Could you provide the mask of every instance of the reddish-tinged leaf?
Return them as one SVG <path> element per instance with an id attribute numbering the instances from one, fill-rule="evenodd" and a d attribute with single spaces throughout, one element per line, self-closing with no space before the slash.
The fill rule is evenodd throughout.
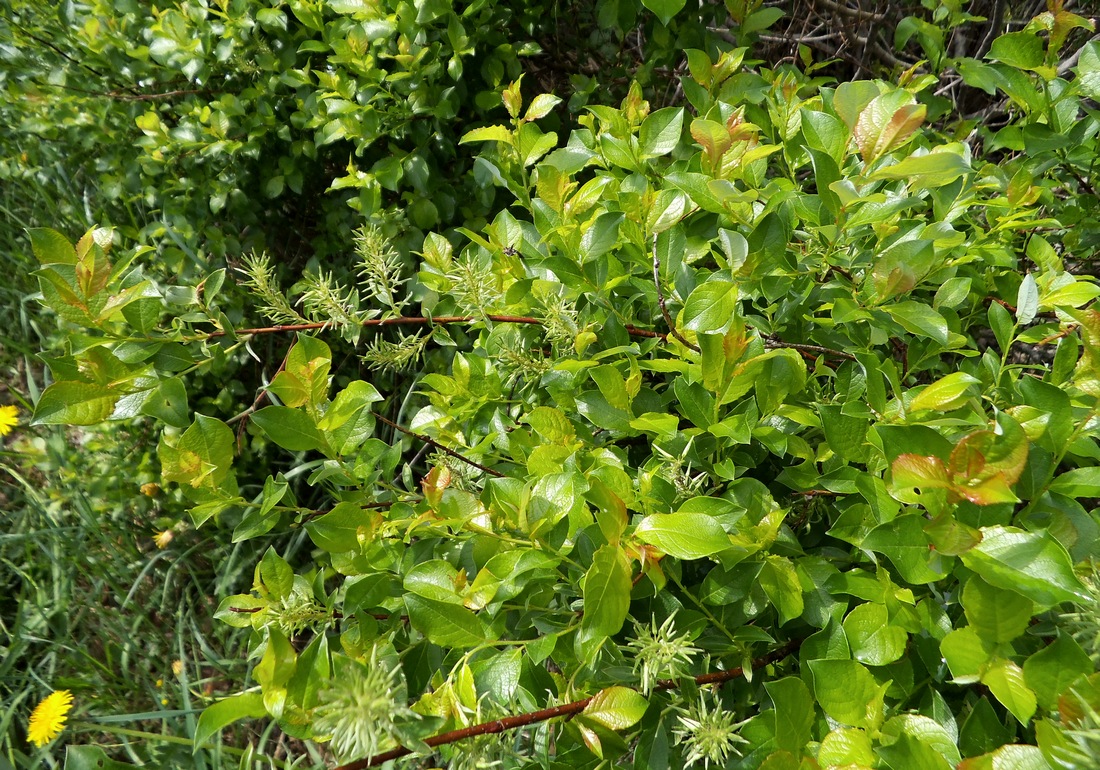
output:
<path id="1" fill-rule="evenodd" d="M 924 456 L 913 454 L 904 454 L 898 456 L 892 465 L 893 481 L 894 485 L 900 487 L 939 488 L 949 488 L 949 484 L 947 472 L 941 459 L 933 456 Z"/>
<path id="2" fill-rule="evenodd" d="M 927 111 L 924 105 L 903 102 L 912 100 L 911 96 L 904 92 L 896 91 L 881 95 L 872 100 L 860 114 L 853 133 L 865 163 L 872 163 L 883 155 L 905 143 L 919 127 L 923 121 Z"/>

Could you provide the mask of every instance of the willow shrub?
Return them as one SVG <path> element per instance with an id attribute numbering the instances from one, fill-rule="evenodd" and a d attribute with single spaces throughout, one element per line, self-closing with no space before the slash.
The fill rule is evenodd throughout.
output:
<path id="1" fill-rule="evenodd" d="M 413 752 L 459 767 L 678 767 L 689 764 L 772 769 L 831 767 L 966 768 L 1092 768 L 1097 758 L 1100 638 L 1095 605 L 1100 461 L 1100 285 L 1075 273 L 1095 235 L 1100 43 L 1087 44 L 1074 67 L 1057 68 L 1068 15 L 1062 10 L 994 43 L 990 59 L 954 62 L 966 83 L 1006 97 L 996 128 L 926 113 L 934 76 L 831 84 L 790 67 L 750 69 L 738 48 L 715 57 L 690 49 L 683 91 L 690 106 L 651 110 L 636 88 L 619 107 L 590 106 L 566 138 L 539 127 L 559 99 L 543 94 L 524 104 L 518 82 L 503 90 L 501 120 L 465 134 L 482 182 L 508 191 L 515 202 L 483 228 L 426 237 L 417 274 L 407 274 L 378 230 L 358 232 L 359 282 L 307 275 L 287 298 L 262 254 L 246 260 L 241 278 L 257 298 L 250 324 L 232 323 L 220 304 L 229 274 L 218 270 L 194 285 L 165 285 L 145 276 L 140 249 L 110 262 L 111 232 L 93 229 L 74 246 L 53 230 L 32 232 L 44 302 L 66 322 L 68 351 L 48 360 L 54 380 L 36 406 L 39 423 L 91 424 L 110 419 L 156 423 L 164 492 L 188 505 L 195 525 L 228 527 L 238 542 L 304 528 L 315 547 L 306 562 L 289 564 L 273 546 L 256 566 L 252 592 L 220 599 L 221 620 L 250 630 L 255 687 L 208 708 L 200 722 L 200 740 L 240 718 L 270 716 L 289 735 L 330 745 L 334 761 L 356 768 Z M 199 371 L 232 380 L 254 349 L 265 349 L 266 387 L 238 414 L 192 411 L 188 384 Z M 387 389 L 402 367 L 413 385 Z"/>

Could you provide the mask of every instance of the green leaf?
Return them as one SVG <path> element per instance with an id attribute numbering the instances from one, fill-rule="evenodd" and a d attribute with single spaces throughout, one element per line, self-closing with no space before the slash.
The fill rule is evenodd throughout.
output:
<path id="1" fill-rule="evenodd" d="M 818 762 L 822 767 L 849 766 L 870 767 L 874 761 L 874 754 L 870 739 L 864 730 L 854 728 L 836 728 L 829 732 L 822 741 L 818 753 Z"/>
<path id="2" fill-rule="evenodd" d="M 939 187 L 953 182 L 960 177 L 972 171 L 968 162 L 958 154 L 947 151 L 935 151 L 924 155 L 907 157 L 897 163 L 880 169 L 870 175 L 869 179 L 907 180 L 912 188 L 918 189 Z"/>
<path id="3" fill-rule="evenodd" d="M 782 9 L 775 7 L 765 7 L 755 11 L 747 16 L 741 24 L 740 31 L 744 34 L 760 31 L 767 29 L 786 14 Z"/>
<path id="4" fill-rule="evenodd" d="M 883 250 L 876 258 L 870 277 L 879 300 L 907 294 L 921 282 L 937 264 L 936 253 L 933 241 L 926 239 L 916 239 L 898 242 Z M 849 221 L 849 226 L 854 227 L 856 221 L 863 212 L 862 208 L 859 213 Z"/>
<path id="5" fill-rule="evenodd" d="M 950 669 L 954 681 L 959 684 L 976 683 L 992 653 L 990 648 L 978 634 L 975 628 L 968 626 L 948 632 L 940 642 L 941 652 Z"/>
<path id="6" fill-rule="evenodd" d="M 833 109 L 850 130 L 854 128 L 860 115 L 870 102 L 880 94 L 879 89 L 875 82 L 868 80 L 855 80 L 839 84 L 833 96 Z"/>
<path id="7" fill-rule="evenodd" d="M 277 9 L 267 8 L 256 11 L 256 20 L 264 27 L 271 30 L 280 30 L 285 31 L 287 28 L 287 20 L 285 14 Z"/>
<path id="8" fill-rule="evenodd" d="M 259 692 L 250 692 L 228 697 L 203 710 L 196 725 L 192 753 L 197 753 L 210 738 L 221 729 L 241 719 L 267 717 L 267 711 L 264 705 L 263 694 Z"/>
<path id="9" fill-rule="evenodd" d="M 474 647 L 487 641 L 486 631 L 477 615 L 464 607 L 456 604 L 429 599 L 412 593 L 408 593 L 403 597 L 410 624 L 431 642 L 444 647 L 465 648 Z"/>
<path id="10" fill-rule="evenodd" d="M 97 746 L 83 746 L 67 745 L 65 755 L 64 770 L 125 770 L 139 766 L 111 759 L 103 749 Z"/>
<path id="11" fill-rule="evenodd" d="M 862 663 L 873 666 L 882 666 L 893 662 L 901 658 L 905 651 L 908 635 L 905 630 L 897 626 L 890 625 L 888 611 L 883 604 L 866 603 L 858 606 L 850 612 L 842 624 L 854 658 Z"/>
<path id="12" fill-rule="evenodd" d="M 903 732 L 897 740 L 890 744 L 879 747 L 879 754 L 891 770 L 952 770 L 953 765 L 946 760 L 935 748 L 913 736 Z"/>
<path id="13" fill-rule="evenodd" d="M 619 731 L 627 729 L 641 720 L 648 707 L 648 702 L 644 696 L 631 688 L 620 686 L 613 686 L 602 690 L 593 697 L 582 712 L 584 716 L 611 730 Z"/>
<path id="14" fill-rule="evenodd" d="M 637 431 L 652 433 L 665 438 L 673 438 L 677 431 L 679 420 L 675 415 L 663 414 L 655 412 L 648 412 L 629 422 L 630 426 Z"/>
<path id="15" fill-rule="evenodd" d="M 512 132 L 506 127 L 502 125 L 493 125 L 488 127 L 477 128 L 470 131 L 463 135 L 459 141 L 459 144 L 482 141 L 496 141 L 511 144 L 513 140 Z"/>
<path id="16" fill-rule="evenodd" d="M 194 488 L 217 486 L 228 477 L 233 460 L 234 434 L 228 426 L 219 420 L 196 413 L 194 423 L 172 444 L 165 435 L 158 446 L 158 456 L 161 462 L 164 481 L 186 484 Z"/>
<path id="17" fill-rule="evenodd" d="M 953 724 L 953 714 L 946 709 L 946 704 L 942 698 L 935 699 L 945 707 L 943 715 L 937 715 L 937 719 L 918 714 L 903 714 L 890 719 L 882 728 L 883 743 L 888 743 L 891 739 L 895 740 L 902 735 L 908 736 L 934 750 L 953 768 L 963 759 L 956 744 L 955 731 L 936 720 L 940 719 Z"/>
<path id="18" fill-rule="evenodd" d="M 360 380 L 351 381 L 335 398 L 317 424 L 318 428 L 325 431 L 332 431 L 341 427 L 351 420 L 356 418 L 373 403 L 384 400 L 373 384 Z"/>
<path id="19" fill-rule="evenodd" d="M 263 585 L 271 595 L 272 600 L 280 601 L 290 595 L 294 581 L 294 572 L 288 563 L 277 553 L 273 547 L 269 547 L 261 560 L 259 567 L 259 575 Z"/>
<path id="20" fill-rule="evenodd" d="M 931 410 L 944 412 L 952 411 L 961 407 L 972 397 L 976 394 L 977 390 L 974 386 L 980 385 L 980 380 L 963 372 L 953 372 L 927 386 L 916 395 L 910 403 L 909 408 L 914 411 L 923 410 Z"/>
<path id="21" fill-rule="evenodd" d="M 814 689 L 818 702 L 827 715 L 841 724 L 859 727 L 874 728 L 881 719 L 883 704 L 883 691 L 865 666 L 854 660 L 810 660 L 807 664 L 813 674 Z"/>
<path id="22" fill-rule="evenodd" d="M 830 114 L 802 108 L 802 131 L 810 148 L 826 153 L 836 163 L 841 162 L 847 153 L 849 132 L 842 122 Z M 818 185 L 819 193 L 822 185 Z"/>
<path id="23" fill-rule="evenodd" d="M 941 307 L 954 308 L 960 305 L 968 297 L 973 282 L 970 277 L 957 277 L 946 280 L 937 290 L 933 302 L 933 308 L 937 310 Z"/>
<path id="24" fill-rule="evenodd" d="M 815 715 L 813 698 L 806 685 L 801 679 L 794 677 L 788 677 L 763 684 L 774 706 L 773 712 L 775 723 L 775 739 L 777 747 L 798 756 L 811 738 Z"/>
<path id="25" fill-rule="evenodd" d="M 680 189 L 665 189 L 659 190 L 646 216 L 646 228 L 652 234 L 657 234 L 669 229 L 680 221 L 688 210 L 689 199 Z"/>
<path id="26" fill-rule="evenodd" d="M 179 378 L 162 379 L 155 391 L 151 392 L 148 398 L 142 406 L 142 413 L 159 419 L 170 426 L 183 429 L 187 428 L 190 424 L 190 416 L 186 388 L 183 382 Z"/>
<path id="27" fill-rule="evenodd" d="M 1081 48 L 1077 66 L 1075 70 L 1077 77 L 1074 82 L 1078 84 L 1081 91 L 1090 98 L 1095 100 L 1100 99 L 1100 41 L 1090 41 Z"/>
<path id="28" fill-rule="evenodd" d="M 731 540 L 719 522 L 705 513 L 686 513 L 653 514 L 642 520 L 635 531 L 635 536 L 640 540 L 656 547 L 666 554 L 682 559 L 696 559 L 712 556 L 731 547 Z"/>
<path id="29" fill-rule="evenodd" d="M 549 94 L 540 94 L 534 98 L 529 106 L 523 120 L 530 121 L 537 120 L 544 117 L 563 100 L 559 97 Z"/>
<path id="30" fill-rule="evenodd" d="M 930 542 L 924 530 L 925 519 L 922 515 L 911 514 L 900 517 L 875 528 L 863 539 L 862 548 L 884 554 L 891 562 L 905 581 L 914 584 L 924 584 L 934 582 L 941 579 L 946 575 L 946 571 L 939 571 L 938 566 L 934 567 L 932 561 L 934 554 L 930 549 Z"/>
<path id="31" fill-rule="evenodd" d="M 575 401 L 578 411 L 593 424 L 602 429 L 627 434 L 633 434 L 633 430 L 630 426 L 630 422 L 633 418 L 629 412 L 611 405 L 602 393 L 595 391 L 586 391 L 576 396 Z"/>
<path id="32" fill-rule="evenodd" d="M 585 262 L 592 260 L 612 250 L 619 242 L 619 229 L 624 220 L 622 213 L 604 212 L 586 225 L 582 231 L 579 251 Z"/>
<path id="33" fill-rule="evenodd" d="M 986 685 L 1001 704 L 1005 706 L 1022 725 L 1027 726 L 1035 712 L 1037 705 L 1036 696 L 1026 684 L 1023 670 L 1013 662 L 1001 659 L 988 667 L 981 676 L 981 682 Z"/>
<path id="34" fill-rule="evenodd" d="M 1000 35 L 994 39 L 989 52 L 986 57 L 1020 69 L 1032 70 L 1042 66 L 1044 62 L 1044 46 L 1042 41 L 1035 33 L 1022 31 Z"/>
<path id="35" fill-rule="evenodd" d="M 663 25 L 667 26 L 673 17 L 683 9 L 687 0 L 642 0 L 642 4 L 656 15 L 660 20 Z"/>
<path id="36" fill-rule="evenodd" d="M 221 601 L 214 615 L 216 619 L 230 626 L 237 628 L 249 628 L 253 626 L 253 616 L 271 604 L 269 600 L 255 597 L 250 594 L 239 594 L 225 597 Z"/>
<path id="37" fill-rule="evenodd" d="M 545 132 L 533 123 L 524 123 L 518 130 L 516 138 L 516 146 L 524 166 L 531 166 L 557 145 L 557 134 L 553 132 Z"/>
<path id="38" fill-rule="evenodd" d="M 866 436 L 869 422 L 867 418 L 844 414 L 844 406 L 820 404 L 817 409 L 829 448 L 840 458 L 847 461 L 863 462 L 867 456 Z"/>
<path id="39" fill-rule="evenodd" d="M 629 608 L 631 587 L 630 566 L 621 549 L 611 545 L 605 545 L 598 550 L 593 558 L 592 564 L 585 576 L 583 586 L 584 612 L 581 622 L 581 637 L 586 644 L 592 644 L 596 648 L 607 638 L 619 631 L 626 619 Z"/>
<path id="40" fill-rule="evenodd" d="M 966 616 L 971 625 L 985 641 L 997 644 L 1009 642 L 1023 633 L 1029 624 L 1034 611 L 1034 606 L 1031 600 L 1014 591 L 1001 589 L 990 585 L 980 578 L 975 577 L 967 581 L 962 592 L 962 601 Z"/>
<path id="41" fill-rule="evenodd" d="M 1021 282 L 1017 297 L 1017 323 L 1022 326 L 1031 323 L 1038 311 L 1040 299 L 1037 284 L 1033 275 L 1029 272 Z"/>
<path id="42" fill-rule="evenodd" d="M 913 301 L 904 301 L 883 308 L 907 331 L 917 336 L 929 338 L 946 347 L 948 343 L 948 326 L 944 317 L 927 305 Z"/>
<path id="43" fill-rule="evenodd" d="M 1060 698 L 1074 681 L 1081 677 L 1093 673 L 1094 667 L 1090 658 L 1073 637 L 1061 632 L 1058 637 L 1050 644 L 1031 655 L 1022 665 L 1026 684 L 1035 694 L 1039 705 L 1048 710 L 1056 710 Z"/>
<path id="44" fill-rule="evenodd" d="M 1100 294 L 1100 285 L 1083 280 L 1076 280 L 1071 283 L 1058 287 L 1041 296 L 1040 308 L 1053 309 L 1059 307 L 1080 307 L 1096 299 Z"/>
<path id="45" fill-rule="evenodd" d="M 338 503 L 330 512 L 308 522 L 305 527 L 312 541 L 317 547 L 330 553 L 336 553 L 360 550 L 358 535 L 361 529 L 368 533 L 372 519 L 369 513 L 357 504 L 349 502 Z"/>
<path id="46" fill-rule="evenodd" d="M 683 311 L 683 328 L 700 333 L 723 332 L 728 328 L 737 309 L 738 292 L 736 283 L 728 281 L 711 280 L 703 283 L 696 287 L 689 296 Z"/>
<path id="47" fill-rule="evenodd" d="M 301 451 L 321 449 L 325 446 L 324 438 L 311 417 L 306 412 L 289 407 L 273 405 L 263 408 L 252 415 L 252 421 L 279 446 L 292 451 Z"/>
<path id="48" fill-rule="evenodd" d="M 1052 765 L 1048 763 L 1046 756 L 1040 747 L 1031 745 L 1012 744 L 1002 746 L 987 756 L 992 770 L 1052 770 Z M 973 770 L 982 770 L 979 766 Z M 983 759 L 986 757 L 976 758 Z"/>
<path id="49" fill-rule="evenodd" d="M 1074 468 L 1057 476 L 1049 487 L 1049 491 L 1075 498 L 1094 497 L 1100 497 L 1100 466 L 1092 466 L 1090 467 Z"/>
<path id="50" fill-rule="evenodd" d="M 784 557 L 769 555 L 765 559 L 758 577 L 759 584 L 769 599 L 778 608 L 781 625 L 800 616 L 804 609 L 801 583 L 791 561 Z"/>
<path id="51" fill-rule="evenodd" d="M 1029 532 L 1009 527 L 996 526 L 982 528 L 982 542 L 961 556 L 965 564 L 993 586 L 1015 591 L 1031 599 L 1043 608 L 1067 601 L 1091 602 L 1090 594 L 1074 573 L 1072 562 L 1064 547 L 1046 532 Z"/>
<path id="52" fill-rule="evenodd" d="M 57 264 L 72 265 L 77 264 L 77 256 L 73 247 L 65 236 L 55 230 L 48 228 L 29 228 L 27 231 L 31 241 L 32 250 L 41 265 Z"/>
<path id="53" fill-rule="evenodd" d="M 44 391 L 36 407 L 32 424 L 94 425 L 107 420 L 114 412 L 120 394 L 107 386 L 98 384 L 74 381 L 60 381 L 52 384 Z"/>
<path id="54" fill-rule="evenodd" d="M 679 143 L 682 133 L 684 113 L 683 108 L 668 107 L 653 112 L 644 119 L 639 130 L 639 145 L 644 158 L 651 158 L 666 155 L 674 150 Z"/>

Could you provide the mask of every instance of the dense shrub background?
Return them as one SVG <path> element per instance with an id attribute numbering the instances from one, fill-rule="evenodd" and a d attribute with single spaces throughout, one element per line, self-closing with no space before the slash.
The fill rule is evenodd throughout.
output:
<path id="1" fill-rule="evenodd" d="M 102 746 L 120 762 L 251 766 L 245 750 L 303 766 L 362 755 L 329 676 L 355 681 L 354 659 L 395 675 L 381 714 L 400 717 L 374 748 L 602 692 L 600 703 L 566 725 L 447 746 L 425 763 L 661 767 L 704 757 L 734 767 L 890 766 L 1093 767 L 1096 756 L 1095 614 L 1097 322 L 1095 270 L 1100 55 L 1087 9 L 1017 3 L 502 2 L 333 2 L 27 3 L 5 0 L 0 25 L 0 178 L 3 182 L 4 399 L 30 410 L 2 456 L 11 531 L 3 537 L 4 760 L 17 767 L 65 761 L 59 744 L 34 753 L 22 739 L 25 714 L 49 689 L 72 688 L 83 724 L 59 742 Z M 714 694 L 652 692 L 634 662 L 662 643 L 684 654 L 652 665 L 662 678 L 742 666 L 789 641 L 802 651 Z M 287 335 L 233 332 L 274 322 L 325 325 Z M 122 296 L 126 309 L 96 315 L 64 292 L 66 284 L 91 307 Z M 370 324 L 426 316 L 469 319 L 435 326 Z M 72 240 L 100 225 L 116 229 L 71 250 L 48 227 Z M 706 745 L 692 718 L 726 737 Z M 234 725 L 191 758 L 191 743 Z M 354 413 L 352 437 L 329 416 Z M 203 706 L 261 685 L 216 711 Z"/>

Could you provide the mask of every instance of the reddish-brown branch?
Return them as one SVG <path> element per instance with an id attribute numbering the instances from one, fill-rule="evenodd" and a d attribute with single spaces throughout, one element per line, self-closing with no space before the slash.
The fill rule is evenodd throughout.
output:
<path id="1" fill-rule="evenodd" d="M 398 431 L 415 438 L 422 442 L 434 447 L 453 457 L 494 477 L 503 478 L 505 474 L 483 465 L 447 447 L 425 435 L 416 433 L 396 423 L 377 413 L 374 416 L 385 424 Z"/>
<path id="2" fill-rule="evenodd" d="M 499 733 L 564 716 L 571 716 L 582 712 L 593 699 L 590 697 L 557 706 L 504 718 L 433 736 L 425 740 L 426 745 L 432 747 L 453 743 L 480 735 Z M 404 747 L 399 747 L 383 753 L 337 767 L 335 770 L 359 770 L 380 765 L 388 761 L 409 755 L 412 751 Z M 798 649 L 802 640 L 791 641 L 779 648 L 752 661 L 752 669 L 757 669 L 783 659 Z M 721 684 L 743 675 L 743 668 L 739 667 L 730 670 L 713 672 L 695 677 L 695 682 L 700 685 Z M 662 680 L 657 683 L 657 688 L 667 690 L 679 687 L 679 682 L 674 680 Z"/>
<path id="3" fill-rule="evenodd" d="M 374 327 L 408 325 L 439 325 L 475 322 L 482 319 L 498 323 L 543 325 L 543 320 L 534 317 L 503 315 L 488 315 L 483 317 L 475 316 L 400 317 L 364 320 L 360 324 L 363 328 Z M 317 330 L 328 328 L 331 323 L 305 323 L 240 329 L 233 331 L 239 335 L 248 335 Z M 624 327 L 631 336 L 664 339 L 665 335 L 653 331 L 641 329 L 628 324 Z M 209 337 L 218 337 L 227 335 L 223 329 L 210 333 Z"/>
<path id="4" fill-rule="evenodd" d="M 404 325 L 440 325 L 476 322 L 483 317 L 471 316 L 403 317 L 369 319 L 361 322 L 362 327 L 374 327 Z M 249 335 L 318 330 L 329 328 L 331 323 L 310 323 L 236 329 L 234 333 L 238 335 Z M 799 343 L 789 343 L 774 337 L 766 337 L 765 346 L 776 348 L 790 348 L 798 351 L 829 355 L 850 360 L 855 360 L 851 354 L 821 346 Z M 502 315 L 487 315 L 484 320 L 500 323 L 543 325 L 543 320 L 534 317 Z M 699 352 L 699 348 L 681 335 L 676 329 L 665 307 L 663 295 L 658 286 L 658 292 L 661 310 L 673 336 L 690 349 Z M 666 340 L 668 335 L 625 324 L 625 329 L 630 336 Z M 210 338 L 224 336 L 228 333 L 222 329 L 209 333 Z"/>

